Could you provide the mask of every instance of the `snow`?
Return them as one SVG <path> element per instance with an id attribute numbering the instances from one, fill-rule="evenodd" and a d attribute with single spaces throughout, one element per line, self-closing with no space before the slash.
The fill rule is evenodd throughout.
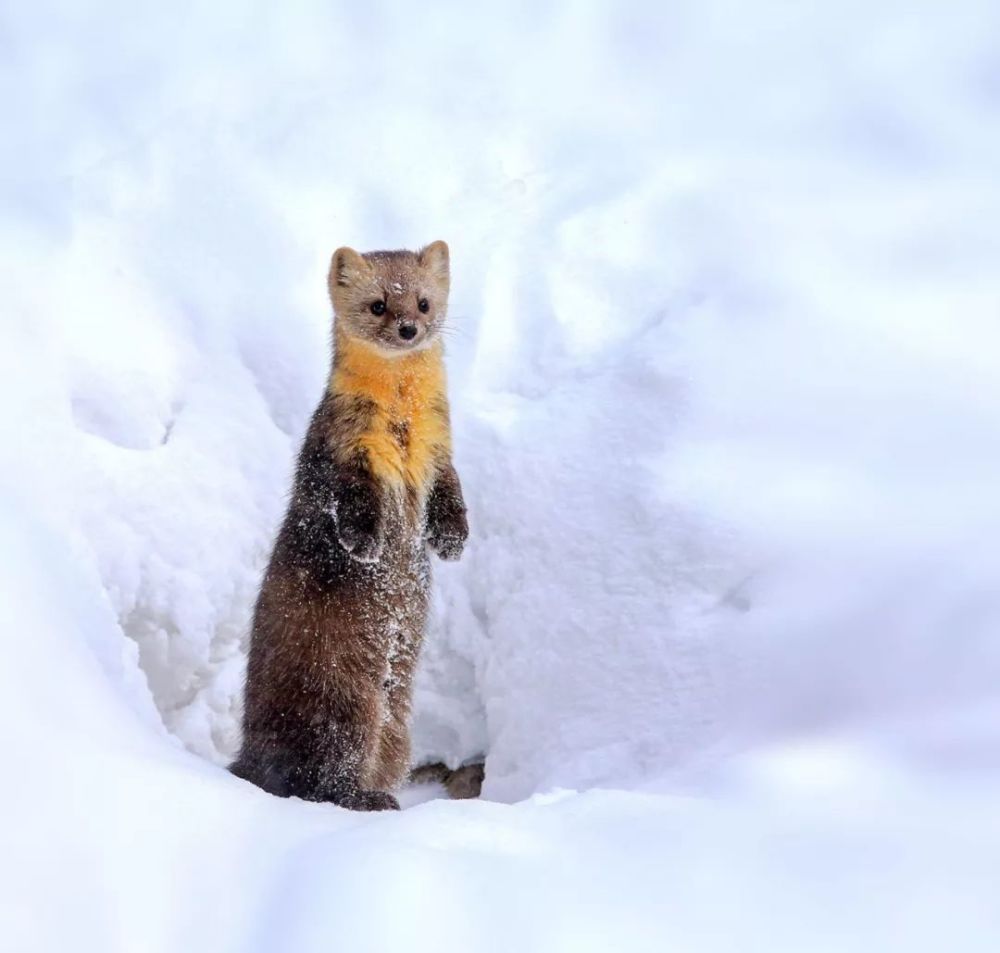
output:
<path id="1" fill-rule="evenodd" d="M 1000 940 L 996 892 L 1000 871 L 1000 496 L 1000 229 L 1000 12 L 992 5 L 711 3 L 568 3 L 495 6 L 301 3 L 248 12 L 238 5 L 22 5 L 1 14 L 7 118 L 0 168 L 0 407 L 0 713 L 8 755 L 0 803 L 0 913 L 6 949 L 25 950 L 540 949 L 994 950 Z M 328 258 L 334 247 L 417 247 L 440 237 L 450 242 L 453 274 L 448 356 L 456 451 L 473 533 L 459 565 L 435 563 L 434 614 L 415 701 L 415 754 L 454 765 L 487 755 L 483 801 L 448 802 L 432 787 L 406 792 L 402 814 L 370 816 L 268 797 L 220 770 L 236 749 L 248 618 L 306 422 L 322 389 L 329 353 Z"/>

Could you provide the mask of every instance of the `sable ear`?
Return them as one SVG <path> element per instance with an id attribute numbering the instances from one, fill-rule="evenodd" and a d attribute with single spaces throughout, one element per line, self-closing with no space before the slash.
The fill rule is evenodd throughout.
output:
<path id="1" fill-rule="evenodd" d="M 332 257 L 328 279 L 328 283 L 331 294 L 339 287 L 348 287 L 355 284 L 370 271 L 370 267 L 361 255 L 349 247 L 341 247 L 336 250 Z"/>
<path id="2" fill-rule="evenodd" d="M 418 262 L 425 269 L 440 280 L 448 283 L 449 277 L 449 248 L 445 241 L 438 240 L 421 249 L 418 255 Z"/>

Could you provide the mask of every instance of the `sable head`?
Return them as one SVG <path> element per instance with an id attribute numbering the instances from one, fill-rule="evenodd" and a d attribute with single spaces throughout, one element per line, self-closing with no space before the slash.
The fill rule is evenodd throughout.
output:
<path id="1" fill-rule="evenodd" d="M 434 340 L 445 319 L 449 288 L 449 251 L 446 242 L 436 241 L 417 252 L 405 251 L 378 251 L 361 254 L 347 247 L 339 248 L 333 255 L 328 282 L 338 330 L 393 354 L 399 354 L 426 346 Z"/>

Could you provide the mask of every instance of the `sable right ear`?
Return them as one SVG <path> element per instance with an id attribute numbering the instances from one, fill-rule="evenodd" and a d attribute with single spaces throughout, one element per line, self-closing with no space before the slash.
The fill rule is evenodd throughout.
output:
<path id="1" fill-rule="evenodd" d="M 449 278 L 449 261 L 450 257 L 449 248 L 445 241 L 437 240 L 418 251 L 418 261 L 420 265 L 447 285 Z"/>
<path id="2" fill-rule="evenodd" d="M 332 294 L 336 287 L 349 287 L 357 282 L 370 268 L 361 255 L 349 247 L 340 247 L 333 253 L 328 279 L 329 288 Z"/>

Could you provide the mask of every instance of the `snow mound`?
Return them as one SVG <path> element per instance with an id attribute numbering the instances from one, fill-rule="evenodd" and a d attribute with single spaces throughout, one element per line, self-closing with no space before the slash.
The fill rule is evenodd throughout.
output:
<path id="1" fill-rule="evenodd" d="M 338 935 L 367 948 L 409 945 L 536 949 L 783 949 L 996 949 L 996 797 L 1000 764 L 1000 502 L 995 487 L 1000 458 L 1000 183 L 1000 11 L 983 1 L 914 10 L 911 5 L 707 3 L 514 5 L 482 15 L 462 4 L 283 5 L 248 16 L 237 6 L 11 8 L 0 15 L 9 116 L 1 164 L 0 539 L 4 649 L 0 696 L 11 767 L 4 789 L 1 901 L 13 948 L 324 950 Z M 457 460 L 470 507 L 472 537 L 461 564 L 435 566 L 434 612 L 415 701 L 415 754 L 454 766 L 486 755 L 486 804 L 419 803 L 399 816 L 374 818 L 267 798 L 218 770 L 236 751 L 248 619 L 306 423 L 323 387 L 330 351 L 325 273 L 332 248 L 414 247 L 440 237 L 452 245 L 453 293 L 447 343 Z"/>

